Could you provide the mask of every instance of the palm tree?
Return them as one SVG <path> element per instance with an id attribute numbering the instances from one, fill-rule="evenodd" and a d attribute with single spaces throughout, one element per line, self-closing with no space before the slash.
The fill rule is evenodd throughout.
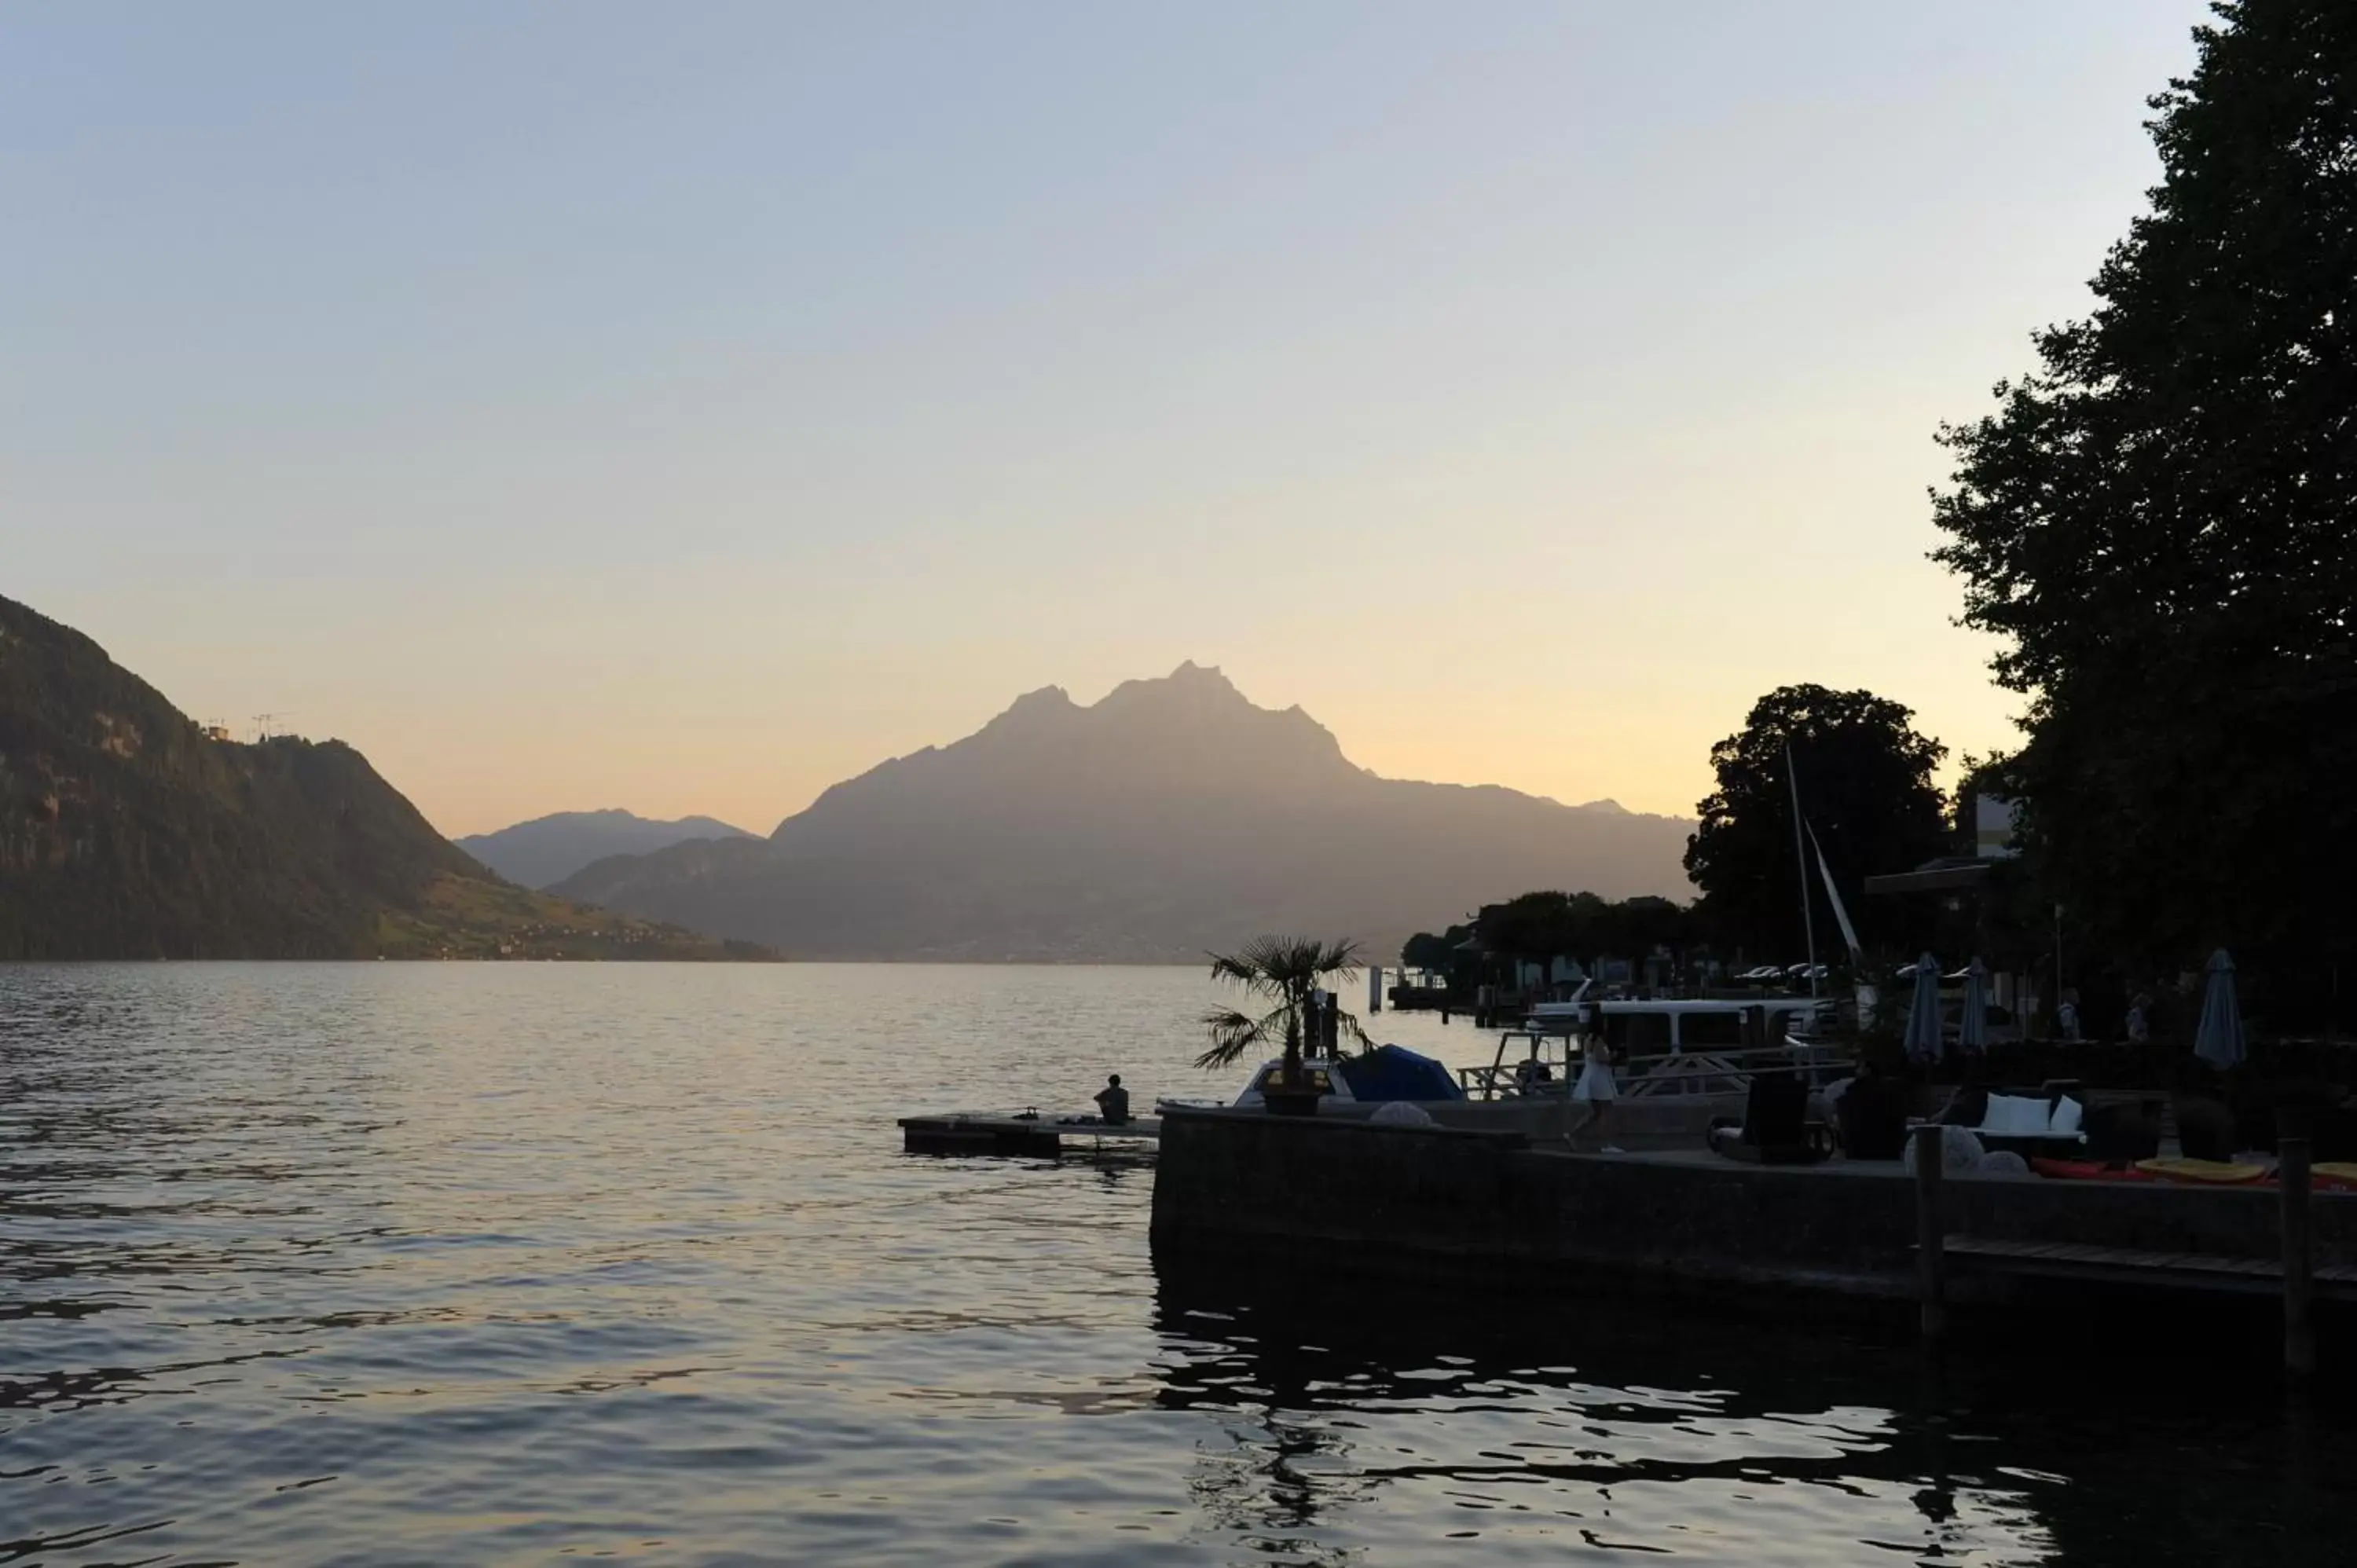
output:
<path id="1" fill-rule="evenodd" d="M 1263 936 L 1247 942 L 1235 955 L 1211 955 L 1211 977 L 1242 987 L 1248 995 L 1273 1002 L 1273 1007 L 1260 1017 L 1232 1008 L 1213 1008 L 1202 1016 L 1214 1043 L 1197 1058 L 1197 1066 L 1206 1069 L 1231 1065 L 1249 1051 L 1264 1047 L 1282 1036 L 1284 1063 L 1282 1080 L 1289 1086 L 1300 1082 L 1303 1043 L 1316 992 L 1329 973 L 1343 981 L 1355 976 L 1359 967 L 1359 945 L 1351 940 L 1325 943 L 1304 938 Z M 1370 1041 L 1354 1015 L 1337 1008 L 1338 1027 L 1363 1047 Z"/>

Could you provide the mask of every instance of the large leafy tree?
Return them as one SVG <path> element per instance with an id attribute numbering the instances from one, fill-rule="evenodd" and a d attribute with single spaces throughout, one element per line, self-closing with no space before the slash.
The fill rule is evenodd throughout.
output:
<path id="1" fill-rule="evenodd" d="M 1913 729 L 1911 709 L 1867 691 L 1842 692 L 1803 684 L 1779 688 L 1756 702 L 1741 731 L 1719 742 L 1710 753 L 1718 786 L 1697 808 L 1700 821 L 1684 856 L 1686 871 L 1703 895 L 1697 913 L 1722 940 L 1777 956 L 1801 951 L 1803 928 L 1787 753 L 1798 778 L 1804 814 L 1853 917 L 1861 917 L 1862 883 L 1868 875 L 1910 868 L 1949 849 L 1952 841 L 1932 773 L 1946 747 Z M 1810 896 L 1824 908 L 1813 868 Z"/>
<path id="2" fill-rule="evenodd" d="M 2214 941 L 2275 953 L 2283 971 L 2320 974 L 2352 946 L 2345 910 L 2357 849 L 2357 6 L 2340 0 L 2242 0 L 2214 6 L 2220 25 L 2197 30 L 2197 68 L 2149 102 L 2164 178 L 2092 284 L 2100 303 L 2092 316 L 2038 334 L 2039 371 L 1996 389 L 1996 412 L 1942 434 L 1958 461 L 1952 489 L 1933 495 L 1943 562 L 1965 579 L 1965 621 L 2005 639 L 1995 673 L 2029 699 L 2025 746 L 2006 766 L 2025 792 L 2025 826 L 2036 864 L 2077 925 L 2123 958 L 2186 961 Z"/>

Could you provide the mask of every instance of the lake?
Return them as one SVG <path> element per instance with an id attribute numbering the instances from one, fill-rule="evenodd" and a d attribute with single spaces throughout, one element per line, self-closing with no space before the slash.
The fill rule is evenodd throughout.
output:
<path id="1" fill-rule="evenodd" d="M 1074 1111 L 1115 1069 L 1137 1098 L 1219 1095 L 1241 1076 L 1194 1071 L 1195 1016 L 1215 994 L 1198 970 L 990 967 L 324 964 L 0 967 L 0 1563 L 491 1563 L 599 1556 L 674 1563 L 1548 1563 L 1632 1553 L 1724 1564 L 2346 1563 L 2357 1534 L 2357 1436 L 2336 1397 L 2287 1405 L 2257 1359 L 2189 1342 L 2079 1369 L 2067 1349 L 2132 1325 L 2059 1324 L 2060 1357 L 1942 1374 L 1900 1336 L 1674 1311 L 1587 1290 L 1544 1301 L 1455 1300 L 1303 1276 L 1165 1277 L 1147 1247 L 1151 1166 L 939 1160 L 900 1155 L 896 1114 L 1023 1103 Z M 1489 1048 L 1465 1024 L 1386 1015 L 1374 1032 L 1462 1063 Z"/>

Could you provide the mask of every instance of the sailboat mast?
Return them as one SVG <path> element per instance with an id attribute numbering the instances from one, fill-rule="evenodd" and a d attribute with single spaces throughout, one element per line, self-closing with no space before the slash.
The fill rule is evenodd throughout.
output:
<path id="1" fill-rule="evenodd" d="M 1803 819 L 1797 782 L 1797 772 L 1791 746 L 1788 740 L 1785 749 L 1794 826 L 1797 882 L 1802 903 L 1806 943 L 1810 993 L 1813 1002 L 1818 996 L 1819 990 L 1812 903 L 1809 897 L 1809 881 L 1804 845 Z"/>

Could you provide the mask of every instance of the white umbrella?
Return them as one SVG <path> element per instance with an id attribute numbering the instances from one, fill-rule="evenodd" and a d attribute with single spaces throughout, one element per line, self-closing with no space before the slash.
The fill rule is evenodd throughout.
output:
<path id="1" fill-rule="evenodd" d="M 1922 1061 L 1936 1061 L 1944 1053 L 1939 1000 L 1940 972 L 1933 956 L 1927 952 L 1921 955 L 1914 970 L 1913 990 L 1902 1044 L 1910 1058 Z"/>
<path id="2" fill-rule="evenodd" d="M 2222 948 L 2210 958 L 2204 1000 L 2194 1045 L 2195 1055 L 2222 1071 L 2242 1062 L 2247 1055 L 2245 1036 L 2237 998 L 2233 961 Z"/>
<path id="3" fill-rule="evenodd" d="M 1976 956 L 1972 959 L 1967 971 L 1958 1042 L 1961 1051 L 1981 1054 L 1987 1049 L 1986 1024 L 1986 972 L 1981 960 Z"/>

